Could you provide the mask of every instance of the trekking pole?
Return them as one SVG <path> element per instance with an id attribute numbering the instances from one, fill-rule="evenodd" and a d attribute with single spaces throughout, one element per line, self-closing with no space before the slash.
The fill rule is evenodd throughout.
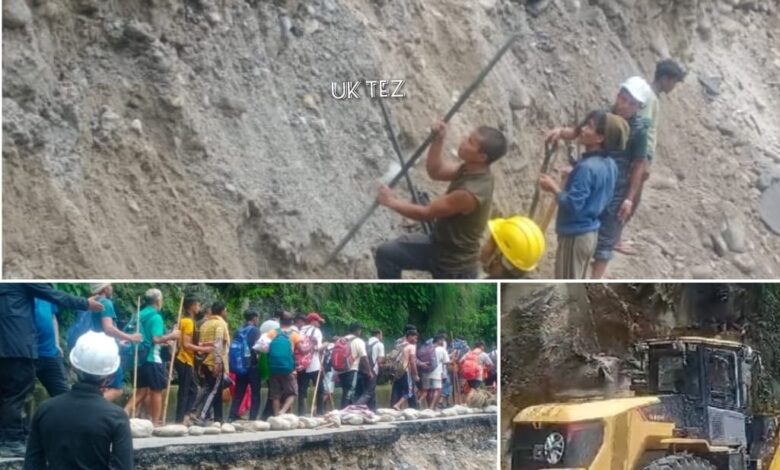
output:
<path id="1" fill-rule="evenodd" d="M 135 419 L 136 413 L 136 402 L 137 384 L 138 362 L 138 355 L 139 343 L 134 344 L 134 360 L 133 383 L 133 388 L 131 410 L 131 418 Z M 137 299 L 136 333 L 137 335 L 140 331 L 140 295 Z"/>
<path id="2" fill-rule="evenodd" d="M 312 403 L 311 411 L 310 416 L 313 417 L 317 401 L 317 394 L 320 383 L 320 381 L 322 374 L 322 355 L 318 355 L 320 360 L 320 368 L 318 371 L 317 379 L 315 385 Z"/>
<path id="3" fill-rule="evenodd" d="M 377 100 L 381 109 L 386 129 L 391 141 L 391 143 L 401 165 L 406 164 L 392 125 L 390 116 L 383 99 L 377 97 Z M 408 189 L 411 194 L 412 202 L 415 204 L 421 204 L 408 171 L 404 176 L 407 183 Z M 422 221 L 420 223 L 425 234 L 427 235 L 432 232 L 430 222 Z"/>
<path id="4" fill-rule="evenodd" d="M 455 115 L 465 102 L 473 93 L 496 64 L 511 46 L 517 36 L 513 35 L 507 41 L 464 92 L 460 96 L 441 121 L 446 123 Z M 326 267 L 331 263 L 377 208 L 379 204 L 375 199 L 369 207 L 363 214 L 358 221 L 341 240 L 325 262 Z M 415 151 L 402 167 L 398 174 L 395 175 L 388 185 L 391 188 L 395 187 L 400 180 L 416 162 L 420 157 L 425 149 L 429 146 L 435 137 L 434 131 L 431 131 L 426 138 Z"/>
<path id="5" fill-rule="evenodd" d="M 557 141 L 555 144 L 551 144 L 545 140 L 545 154 L 540 174 L 546 174 L 549 170 L 551 160 L 557 149 Z M 538 183 L 535 186 L 534 193 L 528 217 L 533 220 L 538 206 L 540 195 L 540 189 Z"/>
<path id="6" fill-rule="evenodd" d="M 165 425 L 166 424 L 167 412 L 170 394 L 170 387 L 172 379 L 173 365 L 174 364 L 177 346 L 179 340 L 176 340 L 173 345 L 171 355 L 167 380 L 166 393 L 163 409 L 162 416 L 162 424 Z M 177 320 L 175 324 L 175 328 L 179 328 L 180 323 L 183 309 L 184 296 L 182 295 L 177 316 Z"/>

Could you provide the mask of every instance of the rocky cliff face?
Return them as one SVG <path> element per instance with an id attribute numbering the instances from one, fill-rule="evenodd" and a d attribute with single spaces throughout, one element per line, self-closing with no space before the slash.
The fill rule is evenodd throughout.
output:
<path id="1" fill-rule="evenodd" d="M 395 159 L 375 103 L 368 98 L 337 100 L 331 96 L 331 83 L 375 78 L 405 80 L 402 98 L 387 100 L 406 154 L 424 138 L 431 122 L 442 114 L 511 33 L 521 37 L 451 124 L 449 146 L 453 150 L 462 136 L 478 123 L 502 127 L 511 139 L 510 153 L 497 165 L 496 216 L 526 212 L 541 159 L 543 130 L 610 103 L 621 81 L 631 74 L 651 75 L 656 59 L 678 57 L 692 73 L 672 95 L 664 98 L 657 161 L 639 213 L 626 232 L 642 252 L 635 259 L 617 258 L 610 273 L 614 277 L 768 277 L 778 275 L 780 241 L 759 219 L 757 209 L 762 192 L 780 178 L 780 44 L 777 0 L 684 1 L 574 0 L 451 2 L 447 0 L 360 1 L 346 0 L 287 1 L 137 0 L 102 2 L 94 0 L 5 0 L 3 4 L 3 250 L 6 277 L 373 277 L 372 247 L 409 227 L 401 218 L 380 208 L 333 266 L 322 268 L 324 258 L 373 198 L 377 180 Z M 412 174 L 419 185 L 435 194 L 444 191 L 418 168 Z M 552 275 L 550 255 L 537 275 Z"/>

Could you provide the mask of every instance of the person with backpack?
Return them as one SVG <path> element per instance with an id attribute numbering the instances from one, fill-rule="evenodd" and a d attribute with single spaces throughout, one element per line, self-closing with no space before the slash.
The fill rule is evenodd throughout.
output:
<path id="1" fill-rule="evenodd" d="M 36 377 L 44 387 L 51 398 L 70 391 L 63 359 L 63 351 L 60 344 L 59 327 L 57 316 L 57 307 L 52 303 L 35 298 L 35 325 L 37 333 L 37 346 L 38 356 L 35 360 Z"/>
<path id="2" fill-rule="evenodd" d="M 279 328 L 272 330 L 261 336 L 253 348 L 257 351 L 268 353 L 270 374 L 269 383 L 269 398 L 272 403 L 274 415 L 286 414 L 291 408 L 298 394 L 294 356 L 295 345 L 300 341 L 300 333 L 294 330 L 293 319 L 293 314 L 285 311 L 281 315 Z"/>
<path id="3" fill-rule="evenodd" d="M 381 329 L 375 328 L 371 333 L 372 335 L 367 344 L 369 362 L 372 368 L 374 377 L 373 382 L 373 386 L 369 392 L 369 398 L 367 404 L 368 408 L 375 412 L 377 408 L 376 397 L 376 383 L 378 379 L 380 371 L 383 367 L 383 363 L 385 358 L 385 347 L 383 341 L 383 333 Z"/>
<path id="4" fill-rule="evenodd" d="M 213 350 L 204 358 L 200 373 L 204 376 L 204 384 L 199 393 L 195 403 L 196 417 L 192 420 L 194 424 L 201 426 L 207 424 L 209 412 L 212 409 L 215 422 L 222 422 L 222 392 L 226 385 L 225 378 L 229 372 L 228 354 L 230 342 L 229 328 L 226 319 L 228 313 L 224 302 L 215 302 L 211 308 L 211 316 L 202 324 L 199 334 L 200 341 L 213 344 Z"/>
<path id="5" fill-rule="evenodd" d="M 444 372 L 449 361 L 449 357 L 445 345 L 445 336 L 439 333 L 432 342 L 435 367 L 434 365 L 429 372 L 423 373 L 422 382 L 422 388 L 424 392 L 424 397 L 430 409 L 435 410 L 441 398 L 442 393 Z"/>
<path id="6" fill-rule="evenodd" d="M 191 424 L 186 414 L 192 411 L 198 392 L 195 370 L 195 354 L 209 354 L 214 349 L 212 344 L 199 344 L 195 334 L 195 317 L 200 311 L 200 303 L 195 297 L 185 297 L 183 305 L 183 316 L 180 321 L 179 328 L 181 335 L 179 342 L 178 351 L 174 364 L 178 379 L 178 385 L 176 415 L 175 422 L 180 423 Z"/>
<path id="7" fill-rule="evenodd" d="M 138 333 L 129 334 L 124 332 L 117 327 L 117 317 L 111 297 L 113 293 L 113 289 L 111 283 L 90 283 L 91 292 L 104 307 L 103 312 L 93 312 L 91 330 L 98 332 L 102 332 L 115 339 L 120 347 L 125 343 L 139 343 L 142 339 L 142 335 Z M 103 392 L 104 398 L 112 402 L 122 397 L 124 390 L 124 369 L 121 365 L 115 373 L 113 382 L 109 384 Z"/>
<path id="8" fill-rule="evenodd" d="M 298 416 L 306 415 L 306 402 L 309 383 L 316 386 L 318 377 L 322 380 L 321 373 L 321 352 L 324 348 L 323 337 L 320 327 L 326 321 L 317 312 L 311 312 L 306 317 L 307 324 L 301 328 L 301 340 L 297 344 L 295 353 L 298 390 Z M 323 389 L 322 384 L 315 389 L 315 408 L 318 415 L 324 414 L 323 403 Z"/>
<path id="9" fill-rule="evenodd" d="M 36 334 L 34 304 L 34 299 L 38 298 L 51 302 L 60 307 L 78 310 L 100 311 L 104 307 L 94 298 L 81 298 L 58 291 L 49 285 L 41 283 L 7 283 L 0 286 L 0 457 L 15 457 L 24 454 L 25 430 L 23 415 L 23 409 L 27 397 L 34 389 L 36 373 L 35 361 L 38 357 L 38 350 L 36 346 Z"/>
<path id="10" fill-rule="evenodd" d="M 277 308 L 260 326 L 260 331 L 261 337 L 271 331 L 280 328 L 280 320 L 283 310 Z M 263 381 L 270 381 L 270 374 L 267 353 L 258 350 L 253 347 L 254 351 L 258 352 L 258 371 L 262 382 Z M 273 415 L 273 407 L 271 399 L 267 396 L 261 417 L 262 420 L 266 420 Z"/>
<path id="11" fill-rule="evenodd" d="M 361 380 L 361 371 L 365 379 L 374 376 L 369 367 L 365 342 L 360 337 L 362 333 L 362 325 L 356 321 L 349 326 L 349 334 L 339 339 L 334 346 L 331 356 L 331 363 L 334 371 L 338 374 L 338 378 L 342 388 L 341 409 L 353 404 L 358 400 L 357 392 L 363 388 L 365 384 Z"/>
<path id="12" fill-rule="evenodd" d="M 419 336 L 417 330 L 407 330 L 404 341 L 401 345 L 401 353 L 397 360 L 402 373 L 394 380 L 391 395 L 391 405 L 395 410 L 400 410 L 406 402 L 413 408 L 417 408 L 417 403 L 415 391 L 415 385 L 420 379 L 417 368 L 416 351 L 416 346 Z"/>
<path id="13" fill-rule="evenodd" d="M 470 389 L 473 390 L 481 388 L 484 380 L 484 371 L 494 366 L 488 354 L 485 351 L 485 344 L 482 340 L 475 342 L 475 347 L 460 360 L 461 371 L 463 378 L 467 383 Z"/>
<path id="14" fill-rule="evenodd" d="M 233 421 L 239 419 L 239 408 L 245 396 L 247 385 L 250 389 L 251 401 L 249 419 L 255 421 L 259 412 L 261 383 L 260 376 L 257 370 L 258 359 L 257 353 L 250 347 L 256 343 L 260 336 L 259 323 L 259 312 L 252 310 L 247 310 L 244 315 L 245 323 L 235 335 L 230 347 L 229 357 L 230 369 L 236 376 L 236 386 L 228 421 Z"/>

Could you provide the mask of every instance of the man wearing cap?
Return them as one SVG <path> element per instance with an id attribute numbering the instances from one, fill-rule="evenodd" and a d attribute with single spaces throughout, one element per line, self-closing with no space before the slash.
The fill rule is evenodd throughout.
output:
<path id="1" fill-rule="evenodd" d="M 114 339 L 102 333 L 88 331 L 79 338 L 70 353 L 70 361 L 77 375 L 77 383 L 73 385 L 72 390 L 42 403 L 33 417 L 24 463 L 24 470 L 34 470 L 50 468 L 111 469 L 129 470 L 133 468 L 133 449 L 129 419 L 120 407 L 104 399 L 100 389 L 113 381 L 112 375 L 118 370 L 120 362 L 117 345 Z"/>
<path id="2" fill-rule="evenodd" d="M 36 372 L 35 361 L 38 355 L 34 307 L 34 299 L 39 298 L 53 303 L 59 307 L 80 310 L 100 311 L 104 308 L 97 300 L 80 298 L 58 291 L 47 284 L 37 283 L 0 283 L 0 457 L 12 457 L 24 454 L 25 424 L 22 412 L 26 398 L 34 389 Z"/>
<path id="3" fill-rule="evenodd" d="M 141 333 L 128 334 L 117 328 L 117 318 L 111 297 L 113 293 L 113 289 L 111 283 L 91 283 L 91 292 L 104 307 L 103 311 L 93 313 L 92 320 L 92 331 L 102 332 L 120 342 L 135 343 L 139 343 L 142 339 Z M 123 395 L 124 372 L 121 364 L 113 376 L 114 378 L 113 382 L 109 384 L 103 392 L 104 398 L 110 401 L 115 401 Z"/>
<path id="4" fill-rule="evenodd" d="M 324 349 L 323 337 L 320 327 L 326 322 L 317 312 L 311 312 L 306 317 L 306 325 L 303 326 L 300 331 L 302 335 L 311 337 L 315 346 L 312 355 L 311 362 L 304 372 L 298 374 L 297 378 L 298 386 L 298 416 L 305 416 L 306 407 L 306 400 L 308 388 L 310 383 L 316 386 L 318 377 L 321 370 L 321 353 Z M 323 387 L 319 386 L 315 391 L 315 399 L 316 413 L 320 415 L 324 414 L 324 410 L 322 401 L 323 395 Z"/>
<path id="5" fill-rule="evenodd" d="M 646 171 L 648 154 L 647 135 L 650 120 L 637 114 L 652 91 L 646 81 L 640 77 L 634 76 L 623 82 L 611 111 L 628 122 L 630 131 L 625 150 L 621 152 L 613 152 L 611 155 L 618 167 L 617 179 L 613 197 L 601 216 L 598 240 L 590 278 L 597 279 L 603 277 L 609 261 L 613 256 L 614 247 L 619 240 L 624 223 L 631 214 Z M 572 140 L 580 134 L 576 128 L 554 128 L 547 133 L 547 140 L 553 142 L 559 139 Z"/>

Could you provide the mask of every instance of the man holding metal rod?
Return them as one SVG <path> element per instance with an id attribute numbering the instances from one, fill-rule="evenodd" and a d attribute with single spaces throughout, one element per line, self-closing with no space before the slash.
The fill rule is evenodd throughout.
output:
<path id="1" fill-rule="evenodd" d="M 396 198 L 388 186 L 379 187 L 377 202 L 408 218 L 419 221 L 435 221 L 432 235 L 418 234 L 406 234 L 378 247 L 375 261 L 379 279 L 400 279 L 403 270 L 429 271 L 437 279 L 472 279 L 477 277 L 480 242 L 490 214 L 494 184 L 490 166 L 507 152 L 507 141 L 502 132 L 494 128 L 486 126 L 479 127 L 461 142 L 458 151 L 459 162 L 446 159 L 442 156 L 447 124 L 441 121 L 433 127 L 434 138 L 428 153 L 426 169 L 430 178 L 437 181 L 450 181 L 446 195 L 433 199 L 429 205 L 419 205 Z"/>

